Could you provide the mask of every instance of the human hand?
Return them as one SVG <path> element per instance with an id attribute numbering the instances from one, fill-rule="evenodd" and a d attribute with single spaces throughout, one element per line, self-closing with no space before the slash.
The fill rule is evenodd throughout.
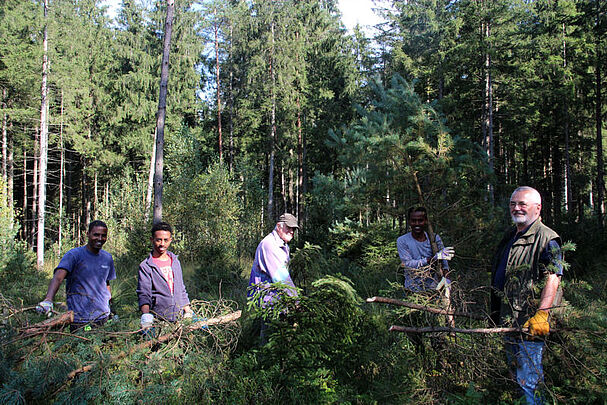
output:
<path id="1" fill-rule="evenodd" d="M 154 317 L 153 314 L 149 313 L 143 313 L 141 317 L 141 326 L 144 330 L 145 329 L 152 327 L 154 321 Z"/>
<path id="2" fill-rule="evenodd" d="M 451 260 L 455 254 L 454 248 L 452 247 L 446 247 L 437 252 L 433 258 L 435 260 Z"/>
<path id="3" fill-rule="evenodd" d="M 53 303 L 52 301 L 44 300 L 39 303 L 36 307 L 36 311 L 40 314 L 46 314 L 47 316 L 51 316 L 52 314 L 53 307 Z"/>
<path id="4" fill-rule="evenodd" d="M 529 327 L 529 333 L 533 336 L 544 336 L 549 333 L 550 327 L 548 320 L 548 312 L 544 310 L 538 310 L 535 315 L 528 320 L 522 327 Z"/>

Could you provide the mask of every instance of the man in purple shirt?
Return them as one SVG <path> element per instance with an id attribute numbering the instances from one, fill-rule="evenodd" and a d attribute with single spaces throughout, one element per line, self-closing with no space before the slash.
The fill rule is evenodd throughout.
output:
<path id="1" fill-rule="evenodd" d="M 64 279 L 66 280 L 66 297 L 68 309 L 74 312 L 74 321 L 70 328 L 74 330 L 88 324 L 95 326 L 103 325 L 107 320 L 110 313 L 109 303 L 111 296 L 111 292 L 109 282 L 117 277 L 112 256 L 101 248 L 107 240 L 108 228 L 104 222 L 97 220 L 90 223 L 87 234 L 88 241 L 87 245 L 72 249 L 65 254 L 55 270 L 54 275 L 49 285 L 45 299 L 39 303 L 36 309 L 41 313 L 50 313 L 53 308 L 53 300 L 55 295 Z"/>
<path id="2" fill-rule="evenodd" d="M 249 283 L 249 290 L 248 297 L 251 298 L 259 287 L 266 287 L 270 284 L 279 282 L 294 287 L 291 289 L 286 289 L 288 296 L 297 296 L 294 284 L 289 274 L 288 265 L 290 260 L 288 243 L 292 240 L 296 228 L 298 230 L 298 222 L 296 217 L 288 213 L 281 215 L 273 231 L 262 240 L 256 249 L 254 262 L 252 268 Z M 274 300 L 274 295 L 268 294 L 263 297 L 263 305 Z"/>
<path id="3" fill-rule="evenodd" d="M 171 244 L 173 230 L 169 223 L 159 222 L 152 227 L 151 233 L 152 251 L 148 257 L 139 264 L 138 281 L 137 291 L 139 306 L 142 313 L 141 320 L 142 329 L 150 328 L 154 322 L 154 313 L 161 318 L 171 322 L 176 321 L 179 317 L 192 320 L 193 312 L 190 306 L 190 302 L 183 279 L 183 273 L 177 255 L 168 250 Z"/>

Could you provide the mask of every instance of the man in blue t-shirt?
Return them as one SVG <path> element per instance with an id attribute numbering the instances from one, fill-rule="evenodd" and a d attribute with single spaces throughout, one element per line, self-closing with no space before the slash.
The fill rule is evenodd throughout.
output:
<path id="1" fill-rule="evenodd" d="M 55 295 L 64 279 L 66 280 L 66 292 L 68 309 L 74 311 L 74 321 L 72 325 L 72 330 L 76 329 L 87 324 L 91 324 L 95 326 L 103 325 L 107 320 L 110 313 L 109 303 L 111 296 L 111 292 L 109 282 L 117 277 L 112 256 L 101 248 L 107 240 L 108 227 L 104 222 L 97 220 L 89 224 L 87 235 L 88 243 L 84 246 L 72 249 L 65 254 L 54 272 L 54 276 L 50 282 L 45 299 L 39 303 L 36 309 L 41 313 L 49 313 L 53 308 L 53 300 Z"/>

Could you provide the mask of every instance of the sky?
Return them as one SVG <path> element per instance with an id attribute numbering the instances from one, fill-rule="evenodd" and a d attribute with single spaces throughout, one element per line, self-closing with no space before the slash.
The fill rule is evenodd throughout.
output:
<path id="1" fill-rule="evenodd" d="M 371 26 L 380 22 L 382 20 L 372 11 L 373 5 L 372 0 L 339 0 L 338 3 L 339 8 L 342 14 L 342 20 L 347 29 L 351 31 L 358 22 L 364 30 L 367 33 L 371 32 Z M 120 4 L 121 0 L 105 0 L 100 3 L 110 7 L 108 11 L 109 16 L 113 18 Z"/>
<path id="2" fill-rule="evenodd" d="M 373 11 L 374 6 L 372 0 L 339 0 L 338 3 L 339 8 L 342 14 L 342 20 L 345 26 L 351 32 L 358 22 L 365 31 L 365 32 L 369 32 L 370 27 L 382 21 L 381 17 L 377 16 Z"/>

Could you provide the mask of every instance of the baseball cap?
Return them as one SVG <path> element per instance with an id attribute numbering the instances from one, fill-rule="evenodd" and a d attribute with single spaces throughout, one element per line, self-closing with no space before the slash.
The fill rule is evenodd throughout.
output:
<path id="1" fill-rule="evenodd" d="M 279 218 L 277 222 L 283 222 L 288 226 L 292 228 L 299 228 L 297 218 L 293 215 L 289 213 L 283 213 Z"/>

